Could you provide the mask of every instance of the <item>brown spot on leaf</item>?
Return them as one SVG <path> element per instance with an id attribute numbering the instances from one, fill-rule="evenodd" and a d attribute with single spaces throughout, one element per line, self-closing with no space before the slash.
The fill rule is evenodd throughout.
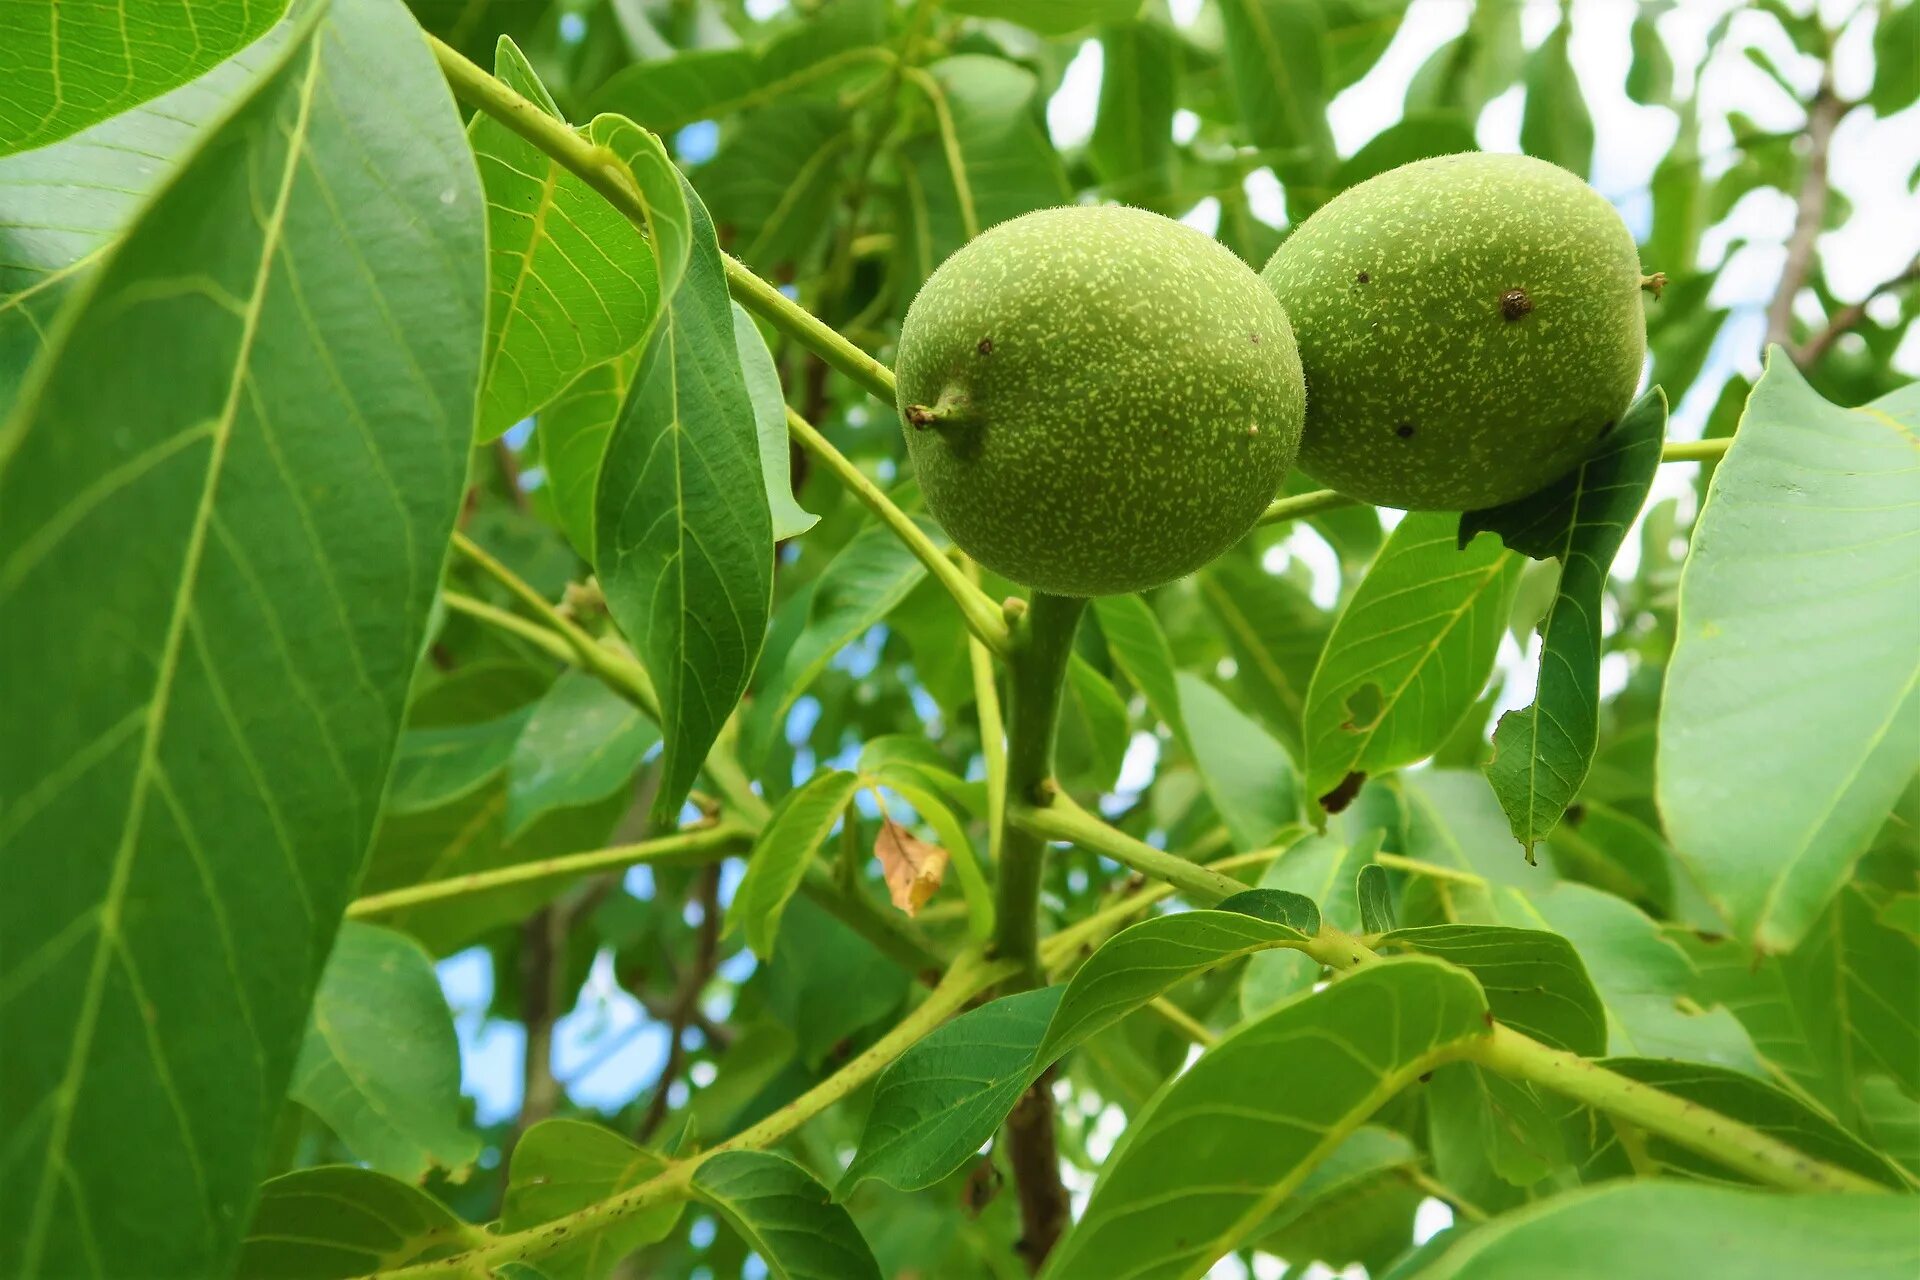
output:
<path id="1" fill-rule="evenodd" d="M 1359 770 L 1348 773 L 1335 787 L 1319 798 L 1320 805 L 1328 814 L 1337 814 L 1343 811 L 1350 805 L 1368 776 Z"/>
<path id="2" fill-rule="evenodd" d="M 1534 310 L 1534 304 L 1527 292 L 1523 289 L 1512 289 L 1503 294 L 1500 299 L 1500 305 L 1503 317 L 1509 322 L 1517 321 Z"/>
<path id="3" fill-rule="evenodd" d="M 1586 815 L 1586 810 L 1583 804 L 1576 803 L 1568 806 L 1565 812 L 1564 820 L 1569 826 L 1578 827 Z"/>

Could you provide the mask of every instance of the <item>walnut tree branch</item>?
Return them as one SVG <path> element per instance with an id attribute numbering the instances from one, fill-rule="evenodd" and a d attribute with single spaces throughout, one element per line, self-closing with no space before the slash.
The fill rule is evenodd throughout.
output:
<path id="1" fill-rule="evenodd" d="M 1829 199 L 1829 152 L 1835 128 L 1853 104 L 1835 93 L 1830 66 L 1823 71 L 1821 82 L 1808 109 L 1805 135 L 1808 140 L 1807 166 L 1797 198 L 1795 221 L 1777 290 L 1768 308 L 1766 343 L 1792 347 L 1793 304 L 1812 271 L 1817 240 L 1825 220 Z"/>

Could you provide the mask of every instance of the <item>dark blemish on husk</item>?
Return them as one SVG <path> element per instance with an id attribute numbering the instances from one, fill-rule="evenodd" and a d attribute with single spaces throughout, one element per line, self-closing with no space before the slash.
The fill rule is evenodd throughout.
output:
<path id="1" fill-rule="evenodd" d="M 1371 278 L 1369 273 L 1363 270 L 1358 273 L 1356 279 L 1357 283 L 1362 284 L 1370 283 Z"/>
<path id="2" fill-rule="evenodd" d="M 1402 423 L 1395 427 L 1395 434 L 1401 439 L 1407 439 L 1412 437 L 1415 433 L 1415 427 L 1409 423 Z"/>
<path id="3" fill-rule="evenodd" d="M 990 337 L 983 337 L 977 345 L 977 353 L 983 356 L 991 354 L 993 350 L 993 343 Z"/>
<path id="4" fill-rule="evenodd" d="M 1509 322 L 1517 321 L 1534 310 L 1534 305 L 1530 297 L 1524 289 L 1512 289 L 1503 294 L 1500 299 L 1501 310 L 1504 318 Z"/>
<path id="5" fill-rule="evenodd" d="M 1612 419 L 1608 419 L 1603 425 L 1597 438 L 1603 439 L 1613 431 L 1616 426 L 1616 420 Z"/>
<path id="6" fill-rule="evenodd" d="M 1261 340 L 1259 332 L 1250 332 L 1249 337 L 1250 343 L 1257 346 Z"/>

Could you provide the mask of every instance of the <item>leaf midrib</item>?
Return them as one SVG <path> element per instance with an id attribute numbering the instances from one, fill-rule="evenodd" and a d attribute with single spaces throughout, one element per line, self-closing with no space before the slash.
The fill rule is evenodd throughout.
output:
<path id="1" fill-rule="evenodd" d="M 284 231 L 295 178 L 305 148 L 321 67 L 318 36 L 308 35 L 308 65 L 299 91 L 297 116 L 286 142 L 286 156 L 274 206 L 263 229 L 259 264 L 245 312 L 226 399 L 213 436 L 201 498 L 195 512 L 182 565 L 181 580 L 170 611 L 122 833 L 99 914 L 97 942 L 81 1003 L 68 1065 L 55 1094 L 55 1112 L 23 1252 L 23 1269 L 31 1274 L 42 1262 L 58 1166 L 64 1163 L 76 1096 L 97 1027 L 111 951 L 120 943 L 118 930 L 161 736 L 165 728 L 172 687 L 215 504 L 226 451 L 238 413 L 247 368 L 258 333 L 271 272 Z"/>

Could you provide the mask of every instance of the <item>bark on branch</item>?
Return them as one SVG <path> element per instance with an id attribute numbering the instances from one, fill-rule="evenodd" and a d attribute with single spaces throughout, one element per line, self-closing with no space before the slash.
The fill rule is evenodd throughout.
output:
<path id="1" fill-rule="evenodd" d="M 1823 225 L 1829 201 L 1829 153 L 1835 128 L 1852 105 L 1835 92 L 1830 69 L 1823 71 L 1822 80 L 1809 106 L 1805 135 L 1808 140 L 1807 167 L 1796 202 L 1796 215 L 1779 284 L 1767 312 L 1767 343 L 1792 347 L 1793 302 L 1807 281 L 1813 266 L 1817 240 Z"/>

